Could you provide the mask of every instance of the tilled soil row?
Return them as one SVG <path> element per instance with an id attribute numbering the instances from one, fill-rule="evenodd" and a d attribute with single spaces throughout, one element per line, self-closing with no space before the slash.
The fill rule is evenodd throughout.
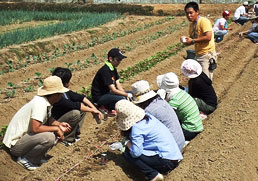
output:
<path id="1" fill-rule="evenodd" d="M 120 66 L 119 65 L 119 70 L 132 66 L 137 63 L 147 58 L 151 55 L 156 54 L 153 52 L 163 51 L 167 46 L 178 42 L 179 38 L 182 34 L 182 31 L 178 31 L 171 34 L 163 37 L 159 39 L 154 41 L 153 43 L 140 46 L 132 51 L 126 54 L 128 58 L 122 62 Z M 73 75 L 71 87 L 72 90 L 79 90 L 83 87 L 86 87 L 91 84 L 93 77 L 97 71 L 102 65 L 101 64 L 87 69 L 74 72 Z M 29 100 L 35 95 L 35 90 L 34 92 L 25 94 L 21 94 L 19 97 L 15 97 L 15 99 L 8 99 L 1 103 L 3 105 L 3 109 L 0 110 L 2 113 L 0 117 L 4 118 L 8 117 L 10 120 L 9 116 L 14 114 L 17 110 L 17 108 L 24 104 Z M 120 44 L 122 44 L 138 37 L 142 36 L 142 34 L 138 35 L 127 37 L 113 41 L 99 47 L 92 49 L 91 48 L 91 52 L 102 52 Z M 80 52 L 67 56 L 67 59 L 78 58 L 85 56 L 87 52 L 83 51 L 85 52 Z M 37 70 L 42 70 L 42 65 L 36 65 L 32 67 L 34 71 Z M 23 74 L 18 77 L 24 76 L 24 80 L 27 76 L 29 77 L 30 72 L 26 73 L 28 74 Z M 8 120 L 5 121 L 1 124 L 7 124 Z M 49 68 L 44 67 L 45 72 Z M 57 64 L 55 67 L 63 65 Z M 9 81 L 11 77 L 9 77 L 9 79 L 5 78 Z M 62 63 L 60 59 L 59 63 Z M 8 115 L 5 114 L 8 112 Z M 6 119 L 1 119 L 4 120 Z"/>

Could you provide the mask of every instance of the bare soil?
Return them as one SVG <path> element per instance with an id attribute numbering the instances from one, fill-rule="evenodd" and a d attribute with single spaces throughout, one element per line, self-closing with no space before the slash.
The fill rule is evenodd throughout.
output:
<path id="1" fill-rule="evenodd" d="M 258 81 L 258 46 L 247 39 L 239 38 L 238 32 L 248 30 L 251 24 L 241 26 L 231 23 L 233 29 L 216 48 L 219 54 L 218 67 L 214 73 L 213 83 L 219 99 L 218 109 L 204 121 L 204 131 L 195 138 L 183 151 L 184 158 L 176 169 L 166 176 L 165 180 L 258 180 L 258 133 L 255 129 L 258 125 L 257 119 L 258 115 L 257 111 L 258 103 L 257 93 Z M 13 160 L 6 150 L 0 150 L 0 180 L 65 180 L 69 181 L 86 180 L 144 180 L 143 175 L 125 161 L 120 153 L 109 149 L 111 143 L 122 140 L 114 119 L 110 118 L 98 126 L 91 115 L 87 114 L 82 130 L 82 139 L 68 148 L 59 143 L 49 153 L 52 157 L 48 162 L 32 173 L 24 169 Z M 182 23 L 185 17 L 177 17 L 173 20 L 150 28 L 91 48 L 86 50 L 78 51 L 56 59 L 52 62 L 48 63 L 34 64 L 26 68 L 9 73 L 0 76 L 0 87 L 4 88 L 8 82 L 14 82 L 22 87 L 26 78 L 34 79 L 34 72 L 41 72 L 44 78 L 50 74 L 48 68 L 59 66 L 64 66 L 64 62 L 74 62 L 94 53 L 101 55 L 113 47 L 122 47 L 133 39 L 137 40 L 148 34 L 161 31 L 167 27 L 177 23 Z M 138 43 L 136 48 L 125 52 L 128 58 L 123 61 L 117 70 L 121 70 L 134 65 L 139 62 L 172 45 L 179 42 L 180 36 L 187 35 L 188 26 L 149 43 Z M 186 79 L 180 71 L 180 66 L 186 53 L 185 49 L 193 49 L 193 47 L 186 47 L 176 55 L 168 58 L 146 72 L 140 73 L 122 84 L 127 91 L 135 81 L 143 79 L 149 81 L 153 89 L 157 89 L 155 76 L 172 71 L 178 75 L 182 84 L 186 84 Z M 1 94 L 0 126 L 7 125 L 17 110 L 34 96 L 36 92 L 25 93 L 20 89 L 15 98 L 4 99 Z M 97 36 L 105 31 L 111 33 L 115 31 L 128 29 L 135 24 L 154 21 L 163 17 L 129 16 L 126 21 L 118 20 L 95 29 Z M 104 63 L 80 70 L 73 71 L 71 89 L 77 91 L 90 85 L 95 73 Z M 217 12 L 210 15 L 210 19 L 214 21 L 227 8 L 232 8 L 232 6 L 214 7 L 216 5 L 203 5 L 200 10 L 207 12 L 211 9 Z M 61 40 L 57 37 L 48 39 L 49 42 L 57 40 L 61 42 L 69 41 L 69 35 L 63 35 Z M 106 153 L 106 165 L 101 165 L 100 153 Z M 89 37 L 86 30 L 78 33 L 82 35 L 84 42 Z M 182 9 L 184 5 L 173 5 L 173 8 Z"/>

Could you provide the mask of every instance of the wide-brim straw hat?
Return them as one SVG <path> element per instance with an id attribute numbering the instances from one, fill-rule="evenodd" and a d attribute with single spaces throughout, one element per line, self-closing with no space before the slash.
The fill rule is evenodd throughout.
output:
<path id="1" fill-rule="evenodd" d="M 195 60 L 191 59 L 188 59 L 184 61 L 183 62 L 181 66 L 181 70 L 183 74 L 189 78 L 195 78 L 199 76 L 202 72 L 202 68 L 200 64 Z"/>
<path id="2" fill-rule="evenodd" d="M 147 101 L 147 100 L 152 98 L 158 94 L 154 92 L 154 91 L 150 89 L 150 86 L 148 82 L 144 80 L 139 80 L 141 81 L 138 81 L 131 85 L 131 87 L 133 95 L 133 103 L 137 104 L 140 103 Z"/>
<path id="3" fill-rule="evenodd" d="M 62 80 L 57 76 L 51 76 L 43 80 L 43 86 L 39 88 L 38 89 L 37 95 L 40 96 L 50 95 L 52 94 L 59 93 L 63 93 L 69 91 L 69 89 L 65 88 L 62 83 Z"/>
<path id="4" fill-rule="evenodd" d="M 124 99 L 119 101 L 115 104 L 115 108 L 117 112 L 117 116 L 116 118 L 117 124 L 120 129 L 124 131 L 129 130 L 134 124 L 143 119 L 145 115 L 145 111 L 141 108 L 137 106 L 131 102 L 127 100 Z"/>

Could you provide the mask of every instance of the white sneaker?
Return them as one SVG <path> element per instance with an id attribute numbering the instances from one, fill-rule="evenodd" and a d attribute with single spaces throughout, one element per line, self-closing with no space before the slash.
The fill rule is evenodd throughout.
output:
<path id="1" fill-rule="evenodd" d="M 156 177 L 151 180 L 152 181 L 164 181 L 164 176 L 162 174 L 158 173 L 158 175 Z"/>
<path id="2" fill-rule="evenodd" d="M 18 157 L 17 162 L 19 164 L 25 168 L 26 169 L 32 171 L 40 167 L 34 165 L 25 158 L 23 157 Z"/>

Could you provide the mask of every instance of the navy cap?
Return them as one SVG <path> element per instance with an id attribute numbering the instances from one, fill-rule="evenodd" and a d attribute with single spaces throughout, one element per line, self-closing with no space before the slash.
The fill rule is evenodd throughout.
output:
<path id="1" fill-rule="evenodd" d="M 124 56 L 118 48 L 112 48 L 108 53 L 108 58 L 111 57 L 113 58 L 116 57 L 121 60 L 128 57 Z"/>

